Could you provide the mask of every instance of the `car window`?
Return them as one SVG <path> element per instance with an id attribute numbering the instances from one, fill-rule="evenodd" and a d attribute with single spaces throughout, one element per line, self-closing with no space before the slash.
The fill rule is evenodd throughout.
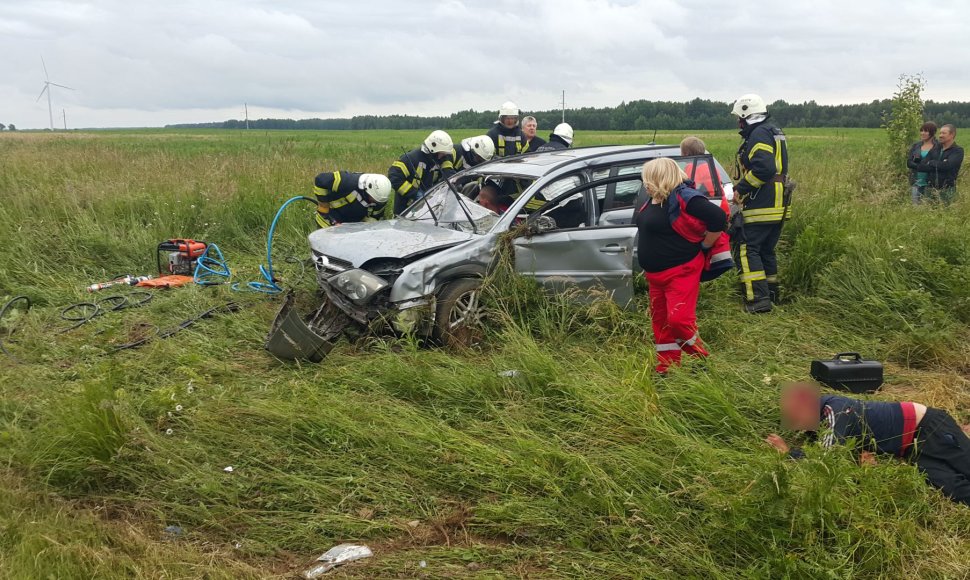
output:
<path id="1" fill-rule="evenodd" d="M 690 157 L 678 159 L 678 164 L 685 172 L 689 179 L 693 181 L 697 190 L 711 197 L 715 196 L 720 197 L 722 189 L 720 180 L 717 169 L 713 162 L 713 158 L 707 156 L 703 157 Z"/>
<path id="2" fill-rule="evenodd" d="M 587 198 L 585 191 L 578 191 L 556 202 L 545 207 L 541 211 L 541 215 L 549 217 L 554 219 L 558 229 L 563 229 L 578 228 L 587 226 L 587 220 L 589 215 L 586 202 Z"/>
<path id="3" fill-rule="evenodd" d="M 610 176 L 611 171 L 610 168 L 595 169 L 591 174 L 591 180 L 595 181 L 604 179 Z M 609 186 L 605 185 L 595 187 L 594 191 L 594 195 L 597 200 L 601 201 L 605 199 L 607 192 Z"/>
<path id="4" fill-rule="evenodd" d="M 628 207 L 632 207 L 635 203 L 643 183 L 639 179 L 616 183 L 613 196 L 608 209 L 614 210 Z M 641 174 L 643 163 L 633 165 L 622 166 L 617 169 L 616 175 L 620 176 L 634 174 Z"/>

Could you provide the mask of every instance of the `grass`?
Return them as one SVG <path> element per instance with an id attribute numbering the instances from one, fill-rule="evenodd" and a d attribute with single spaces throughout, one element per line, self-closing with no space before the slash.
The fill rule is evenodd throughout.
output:
<path id="1" fill-rule="evenodd" d="M 950 209 L 908 207 L 906 190 L 880 173 L 878 130 L 790 131 L 794 177 L 800 182 L 796 212 L 782 243 L 783 275 L 796 300 L 771 315 L 752 319 L 739 313 L 730 276 L 703 288 L 700 328 L 715 355 L 706 368 L 687 368 L 659 383 L 651 373 L 652 344 L 643 299 L 628 313 L 600 300 L 586 307 L 544 297 L 526 282 L 504 279 L 505 307 L 496 309 L 491 333 L 482 349 L 459 353 L 425 349 L 387 337 L 340 345 L 322 365 L 281 364 L 262 352 L 262 340 L 279 301 L 217 288 L 186 288 L 160 293 L 144 307 L 107 315 L 60 336 L 59 307 L 86 298 L 84 286 L 120 273 L 149 273 L 157 241 L 177 235 L 203 238 L 220 244 L 238 281 L 256 278 L 269 219 L 284 198 L 307 192 L 315 172 L 340 168 L 378 172 L 423 136 L 412 132 L 309 133 L 301 132 L 157 131 L 3 135 L 0 139 L 0 242 L 0 295 L 29 294 L 35 308 L 0 322 L 6 345 L 23 363 L 0 357 L 0 570 L 10 578 L 289 578 L 330 546 L 350 540 L 369 544 L 377 556 L 332 574 L 339 577 L 900 577 L 965 578 L 970 557 L 970 510 L 941 498 L 911 467 L 891 461 L 860 468 L 846 451 L 809 448 L 809 461 L 785 462 L 760 442 L 778 426 L 777 385 L 806 375 L 809 359 L 851 349 L 888 361 L 888 384 L 879 398 L 909 398 L 945 409 L 970 422 L 970 258 L 970 202 L 963 198 Z M 232 298 L 244 308 L 136 350 L 106 355 L 109 348 L 146 332 L 146 325 L 165 327 Z M 280 222 L 276 255 L 303 255 L 312 216 L 296 207 Z M 725 165 L 732 159 L 738 136 L 717 131 L 700 135 Z M 277 260 L 282 279 L 312 302 L 313 282 L 294 265 Z M 580 134 L 581 143 L 643 143 L 651 136 L 634 133 Z M 163 532 L 170 524 L 183 528 L 181 536 Z M 657 141 L 677 142 L 683 135 L 665 134 Z"/>

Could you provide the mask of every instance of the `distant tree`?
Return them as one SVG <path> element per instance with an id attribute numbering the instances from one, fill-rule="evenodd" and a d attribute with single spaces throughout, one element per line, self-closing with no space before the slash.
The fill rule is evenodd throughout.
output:
<path id="1" fill-rule="evenodd" d="M 2 123 L 0 123 L 0 131 L 3 131 L 6 127 L 7 126 Z"/>
<path id="2" fill-rule="evenodd" d="M 11 124 L 8 125 L 7 129 L 10 131 L 16 131 L 17 129 L 15 125 L 11 123 Z"/>
<path id="3" fill-rule="evenodd" d="M 919 128 L 923 122 L 924 106 L 922 95 L 926 85 L 925 81 L 921 75 L 904 75 L 899 76 L 897 89 L 892 98 L 890 111 L 884 113 L 882 126 L 886 129 L 888 141 L 888 153 L 891 166 L 897 169 L 901 174 L 906 172 L 905 159 L 910 145 L 918 139 L 919 133 Z"/>

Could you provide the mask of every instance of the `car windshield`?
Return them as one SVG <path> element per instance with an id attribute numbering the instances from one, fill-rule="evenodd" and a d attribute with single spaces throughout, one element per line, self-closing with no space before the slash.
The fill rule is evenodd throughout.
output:
<path id="1" fill-rule="evenodd" d="M 432 187 L 425 196 L 408 207 L 400 217 L 407 220 L 429 222 L 440 227 L 473 233 L 484 233 L 490 230 L 499 219 L 500 214 L 479 204 L 474 200 L 479 190 L 480 183 L 491 177 L 470 172 L 466 172 L 450 178 L 451 184 L 443 181 Z"/>

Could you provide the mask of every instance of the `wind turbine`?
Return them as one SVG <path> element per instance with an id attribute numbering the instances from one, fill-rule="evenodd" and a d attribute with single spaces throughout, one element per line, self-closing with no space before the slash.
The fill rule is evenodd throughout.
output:
<path id="1" fill-rule="evenodd" d="M 50 86 L 54 86 L 65 89 L 72 90 L 76 89 L 49 81 L 49 76 L 44 59 L 41 57 L 43 67 L 45 74 L 45 79 L 44 86 L 36 101 L 38 103 L 46 91 L 49 111 L 50 129 L 54 131 L 52 107 L 51 92 Z"/>

